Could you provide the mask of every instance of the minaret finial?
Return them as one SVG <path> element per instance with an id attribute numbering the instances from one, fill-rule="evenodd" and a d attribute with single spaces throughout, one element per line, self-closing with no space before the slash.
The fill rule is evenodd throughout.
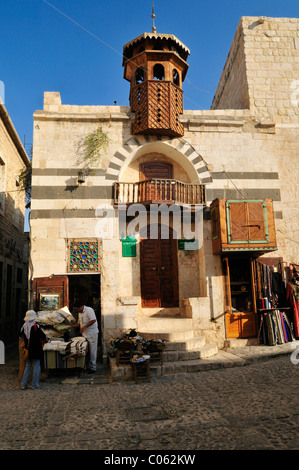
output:
<path id="1" fill-rule="evenodd" d="M 153 23 L 152 32 L 155 33 L 156 33 L 155 20 L 154 21 L 155 17 L 154 8 L 154 4 L 152 1 L 152 13 L 151 18 L 153 19 Z"/>

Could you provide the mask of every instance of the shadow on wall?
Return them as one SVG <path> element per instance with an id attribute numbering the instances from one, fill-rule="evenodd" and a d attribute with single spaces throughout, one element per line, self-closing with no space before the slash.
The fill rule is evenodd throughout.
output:
<path id="1" fill-rule="evenodd" d="M 28 300 L 27 296 L 28 260 L 28 247 L 29 243 L 27 234 L 24 234 L 24 216 L 18 207 L 17 203 L 8 193 L 1 199 L 0 216 L 0 299 L 0 339 L 5 342 L 17 340 L 18 336 L 18 329 L 27 310 Z"/>

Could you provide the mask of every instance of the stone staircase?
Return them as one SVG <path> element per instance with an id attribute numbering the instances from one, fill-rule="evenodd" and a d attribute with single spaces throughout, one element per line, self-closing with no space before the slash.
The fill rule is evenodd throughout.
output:
<path id="1" fill-rule="evenodd" d="M 138 317 L 137 327 L 137 331 L 140 336 L 146 340 L 155 339 L 163 339 L 167 341 L 167 345 L 163 355 L 163 365 L 158 361 L 151 361 L 150 365 L 151 377 L 158 376 L 171 375 L 179 373 L 193 372 L 204 369 L 205 364 L 205 360 L 218 354 L 218 347 L 213 344 L 207 344 L 204 336 L 197 336 L 193 326 L 193 320 L 188 318 L 172 317 L 167 316 L 163 317 L 156 316 L 148 317 Z M 115 358 L 110 358 L 110 366 L 111 380 L 132 380 L 132 372 L 129 364 L 121 364 L 117 367 L 115 363 Z"/>

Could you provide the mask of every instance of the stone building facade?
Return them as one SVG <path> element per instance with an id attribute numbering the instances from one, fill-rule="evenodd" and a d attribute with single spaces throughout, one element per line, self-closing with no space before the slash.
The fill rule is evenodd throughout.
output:
<path id="1" fill-rule="evenodd" d="M 4 105 L 0 103 L 0 336 L 1 340 L 6 342 L 17 338 L 17 329 L 27 307 L 28 271 L 29 240 L 28 235 L 24 234 L 25 200 L 25 191 L 20 188 L 19 175 L 30 163 L 27 155 Z"/>
<path id="2" fill-rule="evenodd" d="M 142 113 L 151 114 L 150 104 L 145 105 L 138 119 L 138 106 L 142 101 L 142 86 L 156 87 L 157 110 L 159 115 L 159 81 L 171 82 L 172 72 L 175 85 L 168 93 L 180 92 L 187 67 L 188 49 L 174 37 L 155 33 L 142 35 L 124 46 L 125 77 L 131 82 L 131 106 L 81 106 L 62 104 L 59 92 L 45 92 L 43 110 L 34 112 L 34 133 L 31 228 L 32 291 L 31 302 L 37 310 L 40 292 L 59 292 L 63 303 L 70 305 L 80 295 L 96 309 L 101 327 L 101 344 L 105 355 L 109 339 L 127 329 L 135 329 L 141 334 L 166 335 L 175 330 L 185 334 L 185 341 L 205 338 L 207 355 L 224 346 L 225 342 L 235 340 L 245 343 L 258 340 L 258 313 L 254 295 L 247 298 L 244 319 L 250 326 L 245 332 L 237 326 L 231 330 L 228 320 L 227 274 L 227 265 L 233 271 L 240 265 L 249 277 L 240 279 L 244 292 L 255 288 L 250 263 L 258 258 L 279 259 L 283 277 L 288 275 L 286 268 L 291 263 L 298 263 L 298 175 L 299 19 L 243 17 L 240 21 L 210 110 L 177 110 L 179 95 L 168 106 L 176 112 L 177 121 L 161 128 L 158 114 L 154 123 L 142 121 Z M 169 203 L 168 184 L 175 187 L 177 201 L 182 209 L 191 206 L 190 225 L 194 230 L 195 219 L 194 204 L 202 208 L 203 239 L 196 249 L 188 244 L 188 238 L 181 233 L 174 243 L 164 244 L 160 235 L 154 245 L 142 243 L 146 236 L 137 230 L 121 233 L 135 218 L 128 212 L 133 203 Z M 261 245 L 258 238 L 244 247 L 239 240 L 233 242 L 233 227 L 224 227 L 220 207 L 223 201 L 231 203 L 245 202 L 250 213 L 251 204 L 258 203 L 266 229 L 266 238 Z M 82 177 L 83 165 L 78 148 L 83 138 L 99 128 L 109 137 L 109 144 L 98 164 Z M 232 245 L 215 249 L 216 238 L 226 231 Z M 164 78 L 151 62 L 167 65 Z M 154 279 L 145 275 L 146 269 L 160 272 Z M 158 40 L 163 44 L 148 52 L 147 47 Z M 199 199 L 181 196 L 202 191 Z M 154 194 L 156 178 L 160 179 L 159 194 Z M 172 269 L 171 281 L 164 273 L 163 269 Z M 261 228 L 261 222 L 254 221 L 246 225 Z M 123 214 L 129 216 L 120 230 Z M 140 80 L 139 66 L 146 73 Z M 180 134 L 178 115 L 183 130 Z M 172 268 L 161 266 L 166 261 Z M 157 280 L 159 293 L 154 293 Z"/>

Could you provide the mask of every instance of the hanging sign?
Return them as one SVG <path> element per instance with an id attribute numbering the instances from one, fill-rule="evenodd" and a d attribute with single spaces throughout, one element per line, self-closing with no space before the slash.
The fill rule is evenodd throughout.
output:
<path id="1" fill-rule="evenodd" d="M 178 249 L 181 250 L 198 250 L 199 248 L 198 243 L 198 239 L 179 239 L 178 242 Z"/>

